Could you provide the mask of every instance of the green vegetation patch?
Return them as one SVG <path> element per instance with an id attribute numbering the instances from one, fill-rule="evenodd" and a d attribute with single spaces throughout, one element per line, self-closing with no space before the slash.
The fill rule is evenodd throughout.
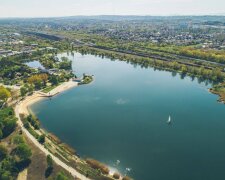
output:
<path id="1" fill-rule="evenodd" d="M 32 154 L 30 147 L 27 145 L 22 135 L 14 133 L 16 128 L 16 124 L 17 118 L 15 117 L 13 109 L 9 107 L 10 108 L 4 108 L 0 110 L 0 130 L 1 134 L 0 153 L 0 179 L 5 179 L 7 180 L 16 179 L 19 173 L 20 172 L 29 165 L 31 161 L 30 158 Z"/>
<path id="2" fill-rule="evenodd" d="M 49 92 L 58 86 L 59 85 L 51 85 L 53 86 L 49 86 L 43 89 L 42 92 L 47 93 Z"/>
<path id="3" fill-rule="evenodd" d="M 0 139 L 4 138 L 11 134 L 15 129 L 16 127 L 16 123 L 17 119 L 14 115 L 14 112 L 12 108 L 5 108 L 0 110 Z"/>

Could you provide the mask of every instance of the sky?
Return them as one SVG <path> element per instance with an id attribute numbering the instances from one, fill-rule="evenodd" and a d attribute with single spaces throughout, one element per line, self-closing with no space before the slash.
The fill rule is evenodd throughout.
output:
<path id="1" fill-rule="evenodd" d="M 9 17 L 54 17 L 65 16 L 88 15 L 164 15 L 225 15 L 225 0 L 0 0 L 0 18 Z"/>

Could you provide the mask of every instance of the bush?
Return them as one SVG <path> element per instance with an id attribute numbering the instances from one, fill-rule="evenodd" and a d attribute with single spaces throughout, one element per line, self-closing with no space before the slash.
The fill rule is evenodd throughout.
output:
<path id="1" fill-rule="evenodd" d="M 31 161 L 30 159 L 26 159 L 15 163 L 15 167 L 19 170 L 17 171 L 22 171 L 30 165 Z"/>
<path id="2" fill-rule="evenodd" d="M 46 162 L 47 160 L 48 167 L 52 167 L 53 165 L 53 160 L 51 156 L 49 155 L 47 155 Z"/>
<path id="3" fill-rule="evenodd" d="M 19 135 L 15 135 L 17 136 L 14 136 L 12 142 L 13 140 L 13 144 L 18 144 L 16 145 L 23 143 L 25 143 L 25 141 L 23 137 L 24 136 Z"/>
<path id="4" fill-rule="evenodd" d="M 131 178 L 127 176 L 126 176 L 121 179 L 123 180 L 131 180 Z"/>
<path id="5" fill-rule="evenodd" d="M 14 117 L 14 113 L 12 108 L 4 108 L 0 110 L 0 138 L 2 138 L 6 137 L 12 133 L 15 129 L 17 124 L 16 123 L 17 119 Z"/>
<path id="6" fill-rule="evenodd" d="M 27 129 L 31 128 L 30 127 L 29 122 L 27 121 L 24 122 L 24 127 Z"/>
<path id="7" fill-rule="evenodd" d="M 107 167 L 103 164 L 93 159 L 87 159 L 86 161 L 91 167 L 95 169 L 99 169 L 103 174 L 109 174 L 109 170 L 108 167 Z"/>
<path id="8" fill-rule="evenodd" d="M 30 158 L 32 154 L 30 147 L 26 144 L 24 143 L 19 144 L 14 150 L 16 156 L 17 155 L 20 159 L 21 161 L 26 160 Z"/>
<path id="9" fill-rule="evenodd" d="M 43 144 L 45 141 L 45 135 L 43 133 L 41 136 L 40 135 L 38 139 L 39 143 Z"/>
<path id="10" fill-rule="evenodd" d="M 49 167 L 51 166 L 47 167 L 47 168 L 45 172 L 45 178 L 48 178 L 51 174 L 53 170 L 53 167 Z"/>
<path id="11" fill-rule="evenodd" d="M 38 120 L 34 117 L 31 115 L 30 114 L 27 118 L 27 120 L 34 128 L 35 129 L 40 129 L 40 125 Z"/>
<path id="12" fill-rule="evenodd" d="M 0 145 L 0 161 L 1 161 L 6 157 L 8 152 L 7 151 L 6 147 L 2 145 Z"/>
<path id="13" fill-rule="evenodd" d="M 118 173 L 114 173 L 113 176 L 113 178 L 118 179 L 120 178 L 120 175 Z"/>
<path id="14" fill-rule="evenodd" d="M 39 135 L 37 132 L 30 127 L 26 130 L 28 130 L 30 134 L 36 138 L 38 140 L 40 136 Z"/>
<path id="15" fill-rule="evenodd" d="M 14 118 L 8 118 L 3 122 L 4 126 L 2 130 L 3 136 L 4 137 L 6 137 L 10 134 L 15 130 L 17 124 L 16 123 L 16 118 L 12 117 Z"/>
<path id="16" fill-rule="evenodd" d="M 68 180 L 69 179 L 63 172 L 59 172 L 56 177 L 55 180 Z"/>

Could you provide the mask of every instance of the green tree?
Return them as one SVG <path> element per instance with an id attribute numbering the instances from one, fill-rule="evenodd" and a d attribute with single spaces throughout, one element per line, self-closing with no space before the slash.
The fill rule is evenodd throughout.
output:
<path id="1" fill-rule="evenodd" d="M 48 154 L 46 159 L 48 167 L 47 168 L 45 172 L 45 176 L 46 178 L 49 177 L 53 170 L 53 161 L 51 156 L 49 155 Z"/>
<path id="2" fill-rule="evenodd" d="M 7 151 L 6 147 L 2 145 L 0 145 L 0 161 L 1 161 L 6 157 L 8 152 Z"/>
<path id="3" fill-rule="evenodd" d="M 0 130 L 0 139 L 2 139 L 3 135 L 3 133 L 1 129 Z"/>
<path id="4" fill-rule="evenodd" d="M 17 155 L 20 159 L 21 160 L 26 160 L 30 158 L 32 154 L 30 147 L 26 144 L 25 143 L 21 143 L 23 144 L 19 144 L 16 148 L 15 151 L 15 155 Z"/>
<path id="5" fill-rule="evenodd" d="M 5 171 L 1 174 L 1 178 L 0 179 L 3 180 L 13 180 L 14 179 L 10 171 Z"/>
<path id="6" fill-rule="evenodd" d="M 2 130 L 3 134 L 4 137 L 8 136 L 10 134 L 15 130 L 16 126 L 16 118 L 12 117 L 14 118 L 8 118 L 8 119 L 4 121 L 4 126 Z"/>
<path id="7" fill-rule="evenodd" d="M 23 136 L 19 135 L 17 135 L 13 137 L 13 143 L 18 145 L 19 144 L 24 143 L 25 142 Z"/>
<path id="8" fill-rule="evenodd" d="M 43 133 L 41 136 L 39 136 L 38 140 L 42 145 L 45 141 L 45 135 Z"/>
<path id="9" fill-rule="evenodd" d="M 69 179 L 63 172 L 59 172 L 56 177 L 55 180 L 68 180 Z"/>
<path id="10" fill-rule="evenodd" d="M 47 155 L 46 162 L 47 160 L 47 165 L 50 167 L 54 166 L 53 165 L 53 160 L 51 156 L 52 155 Z"/>
<path id="11" fill-rule="evenodd" d="M 24 87 L 21 87 L 20 89 L 20 93 L 23 98 L 26 94 L 27 92 L 27 89 Z"/>
<path id="12" fill-rule="evenodd" d="M 182 73 L 185 73 L 183 74 L 187 73 L 188 70 L 186 65 L 182 65 L 181 69 Z"/>
<path id="13" fill-rule="evenodd" d="M 11 95 L 10 91 L 5 88 L 6 87 L 0 86 L 0 100 L 5 102 Z"/>
<path id="14" fill-rule="evenodd" d="M 52 75 L 49 80 L 52 84 L 53 85 L 57 85 L 59 82 L 59 80 L 57 76 L 53 75 Z"/>

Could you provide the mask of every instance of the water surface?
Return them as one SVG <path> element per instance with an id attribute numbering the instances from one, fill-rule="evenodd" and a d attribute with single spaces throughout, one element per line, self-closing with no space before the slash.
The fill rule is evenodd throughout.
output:
<path id="1" fill-rule="evenodd" d="M 32 68 L 36 68 L 45 69 L 44 67 L 39 61 L 35 60 L 36 61 L 32 61 L 25 63 L 26 65 Z"/>
<path id="2" fill-rule="evenodd" d="M 33 105 L 31 108 L 41 120 L 42 126 L 76 149 L 81 156 L 94 158 L 116 168 L 122 173 L 139 180 L 225 180 L 225 106 L 216 102 L 217 96 L 209 93 L 207 89 L 210 85 L 188 77 L 183 77 L 170 72 L 154 70 L 153 68 L 143 68 L 119 61 L 112 61 L 106 58 L 104 59 L 90 55 L 77 54 L 68 57 L 73 61 L 73 70 L 79 76 L 85 73 L 94 75 L 94 82 L 88 85 L 82 86 L 72 89 L 57 96 L 50 100 L 44 100 Z M 166 123 L 170 114 L 172 121 L 172 126 Z M 130 172 L 126 172 L 126 168 L 131 168 Z M 118 159 L 120 164 L 115 164 Z"/>

